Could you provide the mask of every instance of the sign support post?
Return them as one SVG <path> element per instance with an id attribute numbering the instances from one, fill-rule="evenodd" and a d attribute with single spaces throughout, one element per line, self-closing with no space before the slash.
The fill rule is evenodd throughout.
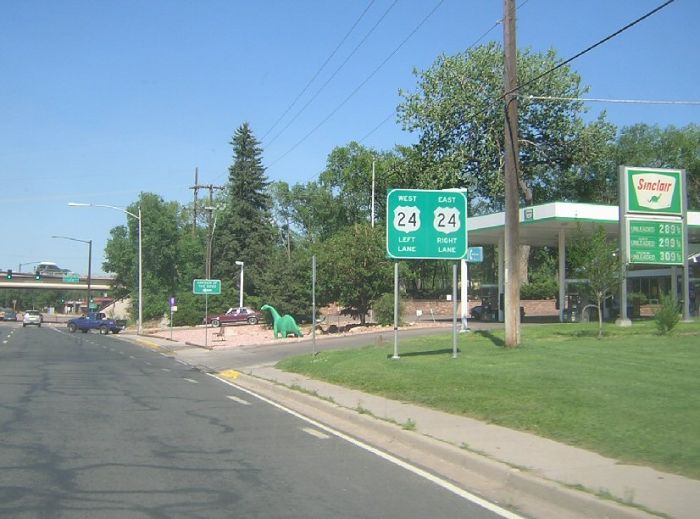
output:
<path id="1" fill-rule="evenodd" d="M 394 351 L 392 359 L 397 360 L 400 358 L 398 352 L 398 335 L 399 313 L 399 262 L 394 262 L 394 332 Z"/>
<path id="2" fill-rule="evenodd" d="M 458 305 L 457 300 L 457 287 L 458 283 L 457 268 L 457 262 L 455 261 L 452 266 L 453 274 L 453 290 L 452 294 L 453 304 L 453 332 L 452 336 L 453 348 L 453 354 L 452 356 L 455 360 L 457 357 L 457 309 Z"/>
<path id="3" fill-rule="evenodd" d="M 205 295 L 205 318 L 204 316 L 205 324 L 205 349 L 208 348 L 208 330 L 209 326 L 208 317 L 208 295 L 221 295 L 221 280 L 215 279 L 195 279 L 193 282 L 193 294 L 200 295 Z"/>

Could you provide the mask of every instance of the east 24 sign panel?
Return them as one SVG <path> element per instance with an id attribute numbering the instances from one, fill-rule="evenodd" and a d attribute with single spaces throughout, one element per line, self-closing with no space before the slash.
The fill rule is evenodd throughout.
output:
<path id="1" fill-rule="evenodd" d="M 453 191 L 395 189 L 387 193 L 387 239 L 386 244 L 388 257 L 399 259 L 436 259 L 457 260 L 465 258 L 467 254 L 467 197 L 461 192 Z"/>

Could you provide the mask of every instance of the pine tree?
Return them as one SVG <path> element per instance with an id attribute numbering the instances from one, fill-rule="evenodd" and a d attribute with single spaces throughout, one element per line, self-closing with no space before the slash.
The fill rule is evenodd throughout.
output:
<path id="1" fill-rule="evenodd" d="M 219 219 L 213 241 L 213 255 L 212 270 L 214 277 L 222 279 L 224 285 L 238 284 L 240 268 L 235 262 L 244 261 L 244 290 L 247 295 L 257 295 L 257 281 L 266 267 L 275 245 L 276 234 L 273 227 L 271 211 L 272 201 L 267 189 L 269 185 L 262 162 L 262 150 L 250 127 L 246 121 L 237 129 L 230 144 L 233 148 L 233 163 L 229 168 L 229 179 L 226 197 L 226 205 Z"/>

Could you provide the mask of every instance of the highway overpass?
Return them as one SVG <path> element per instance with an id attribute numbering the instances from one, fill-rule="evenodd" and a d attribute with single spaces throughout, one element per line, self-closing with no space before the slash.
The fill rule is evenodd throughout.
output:
<path id="1" fill-rule="evenodd" d="M 29 273 L 13 273 L 11 279 L 7 279 L 5 270 L 0 277 L 0 289 L 4 288 L 9 289 L 49 289 L 72 290 L 80 290 L 87 291 L 88 288 L 87 277 L 79 276 L 66 279 L 73 279 L 73 281 L 66 281 L 61 277 L 51 277 L 47 276 L 37 280 L 33 274 Z M 104 291 L 111 289 L 112 284 L 114 280 L 109 277 L 97 277 L 93 276 L 91 279 L 91 290 Z"/>

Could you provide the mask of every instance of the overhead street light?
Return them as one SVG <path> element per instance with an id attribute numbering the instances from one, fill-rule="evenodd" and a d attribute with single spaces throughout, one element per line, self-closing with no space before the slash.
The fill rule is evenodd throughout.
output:
<path id="1" fill-rule="evenodd" d="M 240 274 L 240 286 L 239 307 L 241 308 L 243 307 L 243 303 L 244 283 L 244 262 L 242 261 L 235 261 L 235 264 L 240 266 L 241 267 Z"/>
<path id="2" fill-rule="evenodd" d="M 143 295 L 142 288 L 143 290 L 142 253 L 142 218 L 140 205 L 138 208 L 138 214 L 135 214 L 121 207 L 103 204 L 83 203 L 77 203 L 71 202 L 67 204 L 72 207 L 102 207 L 120 211 L 138 220 L 138 254 L 139 258 L 138 273 L 138 326 L 137 332 L 140 336 L 142 333 L 142 315 Z"/>
<path id="3" fill-rule="evenodd" d="M 88 286 L 87 293 L 87 304 L 88 312 L 90 311 L 91 299 L 91 273 L 92 251 L 92 240 L 84 240 L 71 237 L 63 236 L 51 236 L 51 238 L 58 239 L 63 239 L 85 243 L 89 245 L 89 252 L 88 267 L 87 282 Z"/>

